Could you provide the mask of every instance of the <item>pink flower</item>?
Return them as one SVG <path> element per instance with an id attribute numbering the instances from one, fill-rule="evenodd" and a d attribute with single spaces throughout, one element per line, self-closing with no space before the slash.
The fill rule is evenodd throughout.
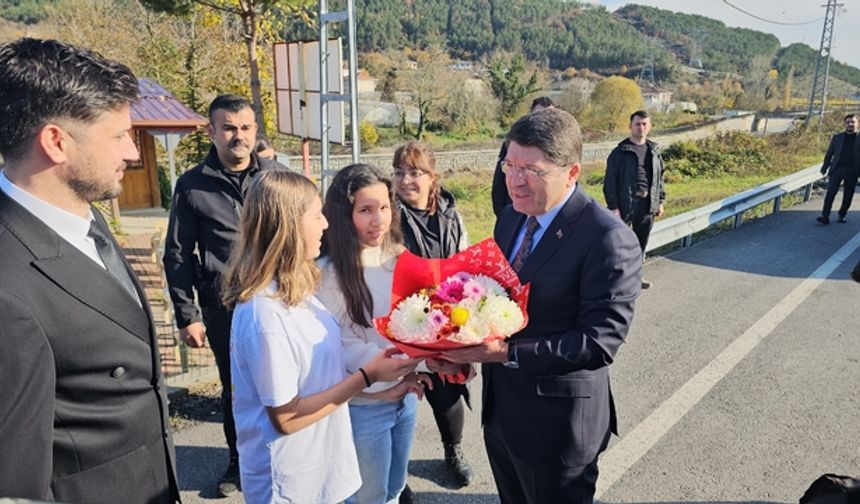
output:
<path id="1" fill-rule="evenodd" d="M 479 282 L 472 280 L 468 280 L 464 285 L 463 291 L 466 298 L 473 299 L 479 299 L 483 297 L 486 293 L 485 289 Z"/>
<path id="2" fill-rule="evenodd" d="M 462 300 L 464 295 L 463 291 L 464 285 L 459 279 L 455 279 L 452 277 L 442 282 L 437 289 L 435 294 L 443 301 L 451 303 L 457 303 Z"/>

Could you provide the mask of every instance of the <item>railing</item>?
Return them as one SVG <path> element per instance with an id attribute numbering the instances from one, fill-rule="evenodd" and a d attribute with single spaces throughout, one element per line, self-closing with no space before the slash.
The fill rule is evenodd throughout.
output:
<path id="1" fill-rule="evenodd" d="M 780 210 L 782 197 L 800 189 L 804 189 L 803 201 L 807 201 L 811 198 L 812 185 L 822 178 L 819 164 L 734 195 L 717 202 L 663 220 L 655 224 L 652 230 L 646 252 L 651 251 L 680 240 L 683 247 L 692 244 L 693 234 L 727 219 L 733 219 L 733 227 L 740 225 L 744 212 L 772 200 L 774 214 Z"/>

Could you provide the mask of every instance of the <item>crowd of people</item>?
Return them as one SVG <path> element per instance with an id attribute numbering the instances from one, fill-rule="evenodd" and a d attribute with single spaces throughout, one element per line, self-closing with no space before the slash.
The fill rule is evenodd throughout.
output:
<path id="1" fill-rule="evenodd" d="M 213 145 L 203 161 L 179 177 L 173 196 L 163 263 L 182 341 L 191 347 L 211 347 L 219 373 L 228 463 L 217 489 L 224 496 L 242 492 L 246 503 L 411 503 L 419 500 L 406 483 L 419 399 L 427 398 L 439 432 L 445 466 L 458 487 L 471 484 L 474 472 L 461 447 L 470 393 L 468 384 L 449 383 L 441 375 L 481 363 L 483 438 L 501 503 L 592 503 L 598 474 L 598 457 L 618 429 L 608 370 L 631 325 L 636 297 L 651 284 L 641 278 L 643 256 L 654 219 L 663 216 L 665 199 L 660 150 L 648 137 L 652 125 L 647 111 L 634 111 L 630 118 L 630 134 L 609 155 L 604 186 L 605 208 L 580 189 L 582 135 L 576 119 L 543 97 L 510 128 L 500 153 L 493 184 L 494 238 L 522 282 L 531 284 L 527 326 L 515 335 L 445 352 L 431 358 L 407 358 L 376 330 L 372 320 L 389 312 L 395 263 L 405 250 L 425 258 L 448 258 L 470 245 L 454 196 L 443 187 L 432 150 L 413 141 L 396 149 L 389 170 L 357 163 L 338 171 L 323 201 L 314 182 L 278 163 L 258 128 L 251 103 L 238 95 L 220 95 L 210 104 L 207 130 Z M 0 175 L 0 273 L 0 323 L 4 325 L 0 373 L 8 386 L 0 399 L 0 451 L 16 464 L 0 464 L 0 495 L 71 502 L 149 504 L 179 502 L 176 467 L 154 325 L 144 292 L 93 202 L 118 196 L 124 166 L 140 155 L 130 137 L 130 106 L 137 98 L 137 79 L 125 65 L 58 41 L 23 38 L 0 47 L 0 151 L 6 163 Z M 832 163 L 836 170 L 846 159 L 843 138 Z M 860 282 L 860 263 L 851 275 Z"/>

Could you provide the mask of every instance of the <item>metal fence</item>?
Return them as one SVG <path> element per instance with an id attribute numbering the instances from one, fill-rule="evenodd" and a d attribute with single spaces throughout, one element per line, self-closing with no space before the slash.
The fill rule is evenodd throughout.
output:
<path id="1" fill-rule="evenodd" d="M 652 230 L 646 251 L 651 251 L 681 240 L 683 246 L 689 246 L 692 242 L 694 234 L 726 220 L 732 219 L 732 226 L 737 227 L 742 221 L 743 213 L 758 206 L 773 201 L 773 212 L 779 212 L 783 197 L 796 191 L 803 191 L 803 201 L 810 200 L 813 184 L 822 178 L 820 171 L 821 163 L 792 174 L 688 212 L 665 219 L 655 224 Z"/>

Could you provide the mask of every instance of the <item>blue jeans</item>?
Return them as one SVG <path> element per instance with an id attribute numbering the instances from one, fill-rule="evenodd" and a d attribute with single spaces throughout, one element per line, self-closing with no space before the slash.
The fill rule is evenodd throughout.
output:
<path id="1" fill-rule="evenodd" d="M 368 405 L 350 405 L 349 410 L 362 483 L 360 489 L 345 502 L 349 504 L 397 504 L 399 496 L 406 484 L 408 463 L 416 420 L 417 400 L 415 394 L 409 394 L 398 402 L 384 402 Z"/>

